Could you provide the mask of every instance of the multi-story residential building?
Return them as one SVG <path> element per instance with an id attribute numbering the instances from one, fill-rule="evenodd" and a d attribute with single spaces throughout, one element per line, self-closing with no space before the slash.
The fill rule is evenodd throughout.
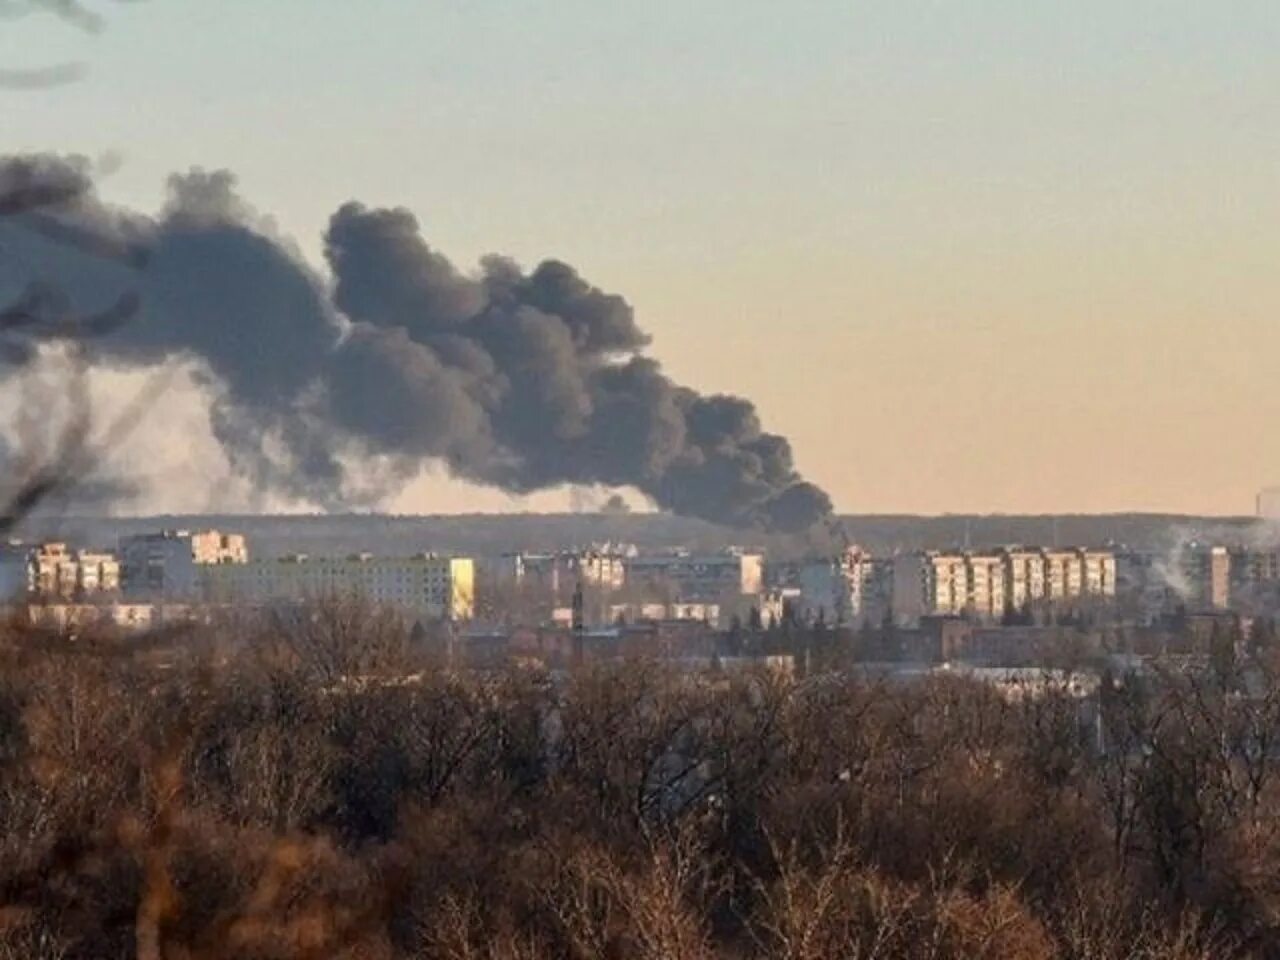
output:
<path id="1" fill-rule="evenodd" d="M 570 551 L 552 554 L 511 553 L 484 563 L 496 583 L 531 588 L 545 594 L 556 602 L 567 600 L 578 586 L 608 592 L 620 590 L 626 583 L 626 558 L 622 553 L 595 549 L 583 551 Z"/>
<path id="2" fill-rule="evenodd" d="M 984 554 L 965 554 L 965 565 L 967 593 L 964 610 L 981 619 L 996 619 L 1004 614 L 1006 607 L 1005 561 L 1000 555 Z"/>
<path id="3" fill-rule="evenodd" d="M 199 596 L 201 585 L 199 571 L 208 566 L 246 564 L 250 558 L 245 536 L 238 534 L 229 534 L 214 530 L 196 531 L 167 530 L 159 532 L 121 538 L 119 545 L 122 583 L 125 593 L 135 597 L 192 599 Z"/>
<path id="4" fill-rule="evenodd" d="M 114 593 L 119 591 L 121 583 L 121 575 L 120 564 L 113 553 L 89 551 L 77 551 L 75 558 L 76 563 L 77 591 L 85 595 L 97 593 Z"/>
<path id="5" fill-rule="evenodd" d="M 1084 597 L 1110 598 L 1115 596 L 1117 579 L 1116 555 L 1111 551 L 1082 548 L 1047 548 L 1039 550 L 1043 572 L 1043 588 L 1037 593 L 1028 589 L 1028 599 L 1052 603 L 1075 600 Z"/>
<path id="6" fill-rule="evenodd" d="M 473 619 L 475 609 L 475 577 L 473 559 L 423 554 L 406 558 L 386 558 L 360 554 L 342 558 L 311 558 L 299 555 L 274 560 L 202 565 L 199 569 L 204 594 L 210 601 L 254 604 L 358 595 L 375 603 L 396 607 L 417 616 L 458 621 Z"/>
<path id="7" fill-rule="evenodd" d="M 1114 553 L 1083 549 L 1039 549 L 1012 547 L 991 553 L 969 552 L 927 552 L 901 556 L 895 559 L 892 605 L 894 619 L 900 623 L 915 623 L 920 617 L 966 614 L 981 619 L 997 619 L 1010 609 L 1021 609 L 1030 604 L 1065 602 L 1085 596 L 1107 598 L 1115 596 L 1117 572 Z"/>
<path id="8" fill-rule="evenodd" d="M 28 547 L 9 545 L 4 563 L 10 569 L 5 579 L 10 581 L 14 591 L 20 590 L 25 580 L 25 592 L 48 597 L 70 598 L 118 591 L 120 586 L 120 568 L 116 557 L 111 553 L 82 550 L 72 550 L 65 542 L 50 542 Z M 26 578 L 19 571 L 19 564 L 26 564 Z"/>
<path id="9" fill-rule="evenodd" d="M 1081 573 L 1080 595 L 1100 597 L 1114 597 L 1116 592 L 1116 560 L 1114 552 L 1101 550 L 1081 549 L 1078 551 Z"/>
<path id="10" fill-rule="evenodd" d="M 60 596 L 68 597 L 74 594 L 78 577 L 72 554 L 68 544 L 59 542 L 50 542 L 34 546 L 29 555 L 29 561 L 32 567 L 33 592 L 45 597 Z"/>
<path id="11" fill-rule="evenodd" d="M 871 557 L 859 548 L 851 546 L 836 557 L 811 560 L 799 564 L 797 576 L 800 593 L 800 615 L 807 619 L 823 619 L 835 625 L 861 625 L 868 621 L 868 614 L 875 614 L 875 567 Z"/>
<path id="12" fill-rule="evenodd" d="M 968 569 L 965 554 L 929 551 L 898 556 L 894 562 L 893 599 L 893 617 L 899 624 L 913 624 L 924 616 L 959 615 L 964 611 L 969 599 Z"/>
<path id="13" fill-rule="evenodd" d="M 1004 557 L 998 554 L 926 552 L 898 557 L 894 565 L 893 608 L 895 620 L 901 623 L 913 623 L 923 616 L 941 616 L 967 614 L 983 619 L 999 618 L 1006 609 L 1006 570 Z"/>
<path id="14" fill-rule="evenodd" d="M 871 558 L 868 563 L 869 572 L 863 584 L 863 600 L 862 625 L 881 625 L 891 616 L 892 608 L 894 577 L 894 564 L 892 558 Z"/>
<path id="15" fill-rule="evenodd" d="M 1225 546 L 1207 546 L 1192 551 L 1188 564 L 1192 588 L 1192 597 L 1197 607 L 1227 609 L 1230 605 L 1231 571 L 1231 555 Z"/>
<path id="16" fill-rule="evenodd" d="M 751 626 L 753 619 L 765 627 L 783 622 L 799 608 L 801 601 L 801 593 L 799 587 L 782 587 L 766 590 L 757 597 L 744 598 L 730 616 L 736 615 L 744 625 Z"/>
<path id="17" fill-rule="evenodd" d="M 1192 610 L 1226 609 L 1230 606 L 1237 573 L 1248 575 L 1249 560 L 1243 555 L 1234 556 L 1226 547 L 1189 542 L 1171 551 L 1153 552 L 1126 551 L 1114 558 L 1114 581 L 1108 594 L 1120 596 L 1126 606 L 1148 619 L 1168 613 L 1180 607 Z"/>
<path id="18" fill-rule="evenodd" d="M 1229 572 L 1230 582 L 1233 587 L 1244 587 L 1255 584 L 1280 582 L 1280 550 L 1266 548 L 1260 549 L 1239 547 L 1229 551 Z"/>
<path id="19" fill-rule="evenodd" d="M 1263 611 L 1273 609 L 1280 592 L 1280 551 L 1273 547 L 1239 547 L 1228 551 L 1228 592 L 1231 604 L 1239 608 L 1247 609 L 1256 605 Z"/>
<path id="20" fill-rule="evenodd" d="M 1045 564 L 1043 555 L 1040 550 L 1015 547 L 1009 547 L 1000 552 L 1004 561 L 1006 597 L 1008 606 L 1015 610 L 1020 610 L 1032 603 L 1042 600 L 1045 595 Z"/>
<path id="21" fill-rule="evenodd" d="M 1047 549 L 1042 552 L 1045 571 L 1045 592 L 1044 599 L 1053 602 L 1079 596 L 1081 592 L 1083 581 L 1081 557 L 1077 551 L 1061 549 Z"/>
<path id="22" fill-rule="evenodd" d="M 640 587 L 648 586 L 656 591 L 672 594 L 672 599 L 691 602 L 701 601 L 712 602 L 747 596 L 757 596 L 762 592 L 764 584 L 764 562 L 762 554 L 737 550 L 729 550 L 722 553 L 698 555 L 686 553 L 629 556 L 624 559 L 625 576 L 629 585 Z"/>

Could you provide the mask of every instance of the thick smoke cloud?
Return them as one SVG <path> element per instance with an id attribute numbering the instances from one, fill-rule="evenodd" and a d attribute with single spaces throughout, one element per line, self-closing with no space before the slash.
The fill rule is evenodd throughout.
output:
<path id="1" fill-rule="evenodd" d="M 332 506 L 386 496 L 430 461 L 442 462 L 462 478 L 522 493 L 566 483 L 637 487 L 665 509 L 718 522 L 802 531 L 830 515 L 829 498 L 797 474 L 787 440 L 763 431 L 753 404 L 734 396 L 705 396 L 671 381 L 645 350 L 650 343 L 625 299 L 592 286 L 566 263 L 548 259 L 527 273 L 509 258 L 489 257 L 472 273 L 463 272 L 427 243 L 413 214 L 349 203 L 333 213 L 324 240 L 329 277 L 321 276 L 236 194 L 230 174 L 197 172 L 171 178 L 168 204 L 155 219 L 108 208 L 89 192 L 37 217 L 21 214 L 0 220 L 0 303 L 56 283 L 74 309 L 90 310 L 136 288 L 143 306 L 136 318 L 90 346 L 98 363 L 139 367 L 176 359 L 197 360 L 207 372 L 216 433 L 235 466 L 258 487 Z M 82 184 L 85 167 L 69 160 L 26 158 L 0 162 L 0 184 L 21 174 L 30 190 Z"/>

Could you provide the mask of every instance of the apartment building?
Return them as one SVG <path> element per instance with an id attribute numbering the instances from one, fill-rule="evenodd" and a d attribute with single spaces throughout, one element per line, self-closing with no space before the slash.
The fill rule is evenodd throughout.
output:
<path id="1" fill-rule="evenodd" d="M 1116 557 L 1112 551 L 1081 549 L 1078 552 L 1081 572 L 1081 584 L 1080 595 L 1100 597 L 1115 597 L 1117 582 Z"/>
<path id="2" fill-rule="evenodd" d="M 75 553 L 77 584 L 78 593 L 85 595 L 99 593 L 114 593 L 119 591 L 121 586 L 121 570 L 119 562 L 114 554 L 106 552 L 83 550 Z"/>
<path id="3" fill-rule="evenodd" d="M 120 538 L 119 549 L 123 588 L 129 596 L 156 599 L 196 599 L 201 593 L 200 569 L 210 566 L 246 564 L 250 558 L 247 543 L 244 535 L 224 533 L 216 530 L 191 531 L 181 530 L 166 530 L 158 532 Z"/>
<path id="4" fill-rule="evenodd" d="M 1081 595 L 1084 580 L 1081 556 L 1077 551 L 1054 549 L 1042 551 L 1045 573 L 1045 590 L 1043 599 L 1054 602 Z"/>
<path id="5" fill-rule="evenodd" d="M 1107 551 L 1080 549 L 1045 549 L 1012 547 L 990 552 L 928 552 L 905 555 L 895 559 L 892 606 L 894 621 L 911 625 L 924 616 L 967 615 L 985 620 L 998 619 L 1009 609 L 1020 609 L 1030 604 L 1063 602 L 1086 596 L 1105 598 L 1115 596 L 1117 572 L 1115 555 Z"/>
<path id="6" fill-rule="evenodd" d="M 997 554 L 965 554 L 965 572 L 967 580 L 967 591 L 965 609 L 972 615 L 985 620 L 998 619 L 1004 614 L 1007 602 L 1004 558 Z"/>
<path id="7" fill-rule="evenodd" d="M 969 580 L 965 554 L 927 551 L 896 557 L 894 563 L 893 596 L 893 614 L 895 621 L 901 624 L 913 624 L 925 616 L 959 615 L 964 612 L 969 599 Z"/>
<path id="8" fill-rule="evenodd" d="M 415 616 L 458 621 L 472 620 L 475 612 L 475 567 L 473 559 L 422 554 L 406 558 L 375 557 L 366 553 L 340 558 L 311 558 L 301 554 L 275 560 L 202 565 L 199 570 L 203 593 L 209 601 L 254 604 L 358 595 L 374 603 L 397 607 Z"/>
<path id="9" fill-rule="evenodd" d="M 587 589 L 609 592 L 621 590 L 626 582 L 626 558 L 622 553 L 593 549 L 582 551 L 568 551 L 550 554 L 512 553 L 485 561 L 483 565 L 496 584 L 529 588 L 558 602 L 567 600 L 579 585 Z"/>
<path id="10" fill-rule="evenodd" d="M 823 619 L 832 624 L 858 626 L 870 621 L 879 622 L 885 613 L 879 599 L 876 565 L 870 555 L 856 547 L 851 547 L 835 557 L 808 560 L 799 564 L 796 575 L 799 591 L 798 614 L 807 619 Z"/>
<path id="11" fill-rule="evenodd" d="M 67 598 L 117 592 L 120 587 L 120 566 L 114 554 L 87 550 L 74 550 L 62 542 L 48 542 L 28 547 L 14 544 L 6 546 L 3 564 L 7 570 L 3 577 L 11 597 L 23 592 L 48 597 Z"/>
<path id="12" fill-rule="evenodd" d="M 701 554 L 680 553 L 628 556 L 624 560 L 626 582 L 633 586 L 650 588 L 657 593 L 671 593 L 672 599 L 689 602 L 711 602 L 746 596 L 758 596 L 764 589 L 764 559 L 762 554 L 737 550 L 729 550 L 718 554 Z"/>
<path id="13" fill-rule="evenodd" d="M 1255 549 L 1240 547 L 1229 551 L 1229 574 L 1232 585 L 1242 586 L 1261 583 L 1280 582 L 1280 551 L 1272 549 Z"/>
<path id="14" fill-rule="evenodd" d="M 1225 546 L 1211 546 L 1195 551 L 1191 563 L 1193 578 L 1194 596 L 1198 606 L 1219 609 L 1227 609 L 1230 605 L 1231 573 L 1231 554 Z"/>
<path id="15" fill-rule="evenodd" d="M 1271 608 L 1280 592 L 1280 551 L 1272 547 L 1238 547 L 1228 550 L 1228 591 L 1231 604 L 1246 609 L 1260 603 L 1263 610 Z"/>
<path id="16" fill-rule="evenodd" d="M 1005 565 L 1005 575 L 1006 593 L 1009 606 L 1016 610 L 1020 610 L 1032 603 L 1043 598 L 1045 594 L 1045 565 L 1043 555 L 1039 550 L 1011 547 L 1002 551 Z"/>

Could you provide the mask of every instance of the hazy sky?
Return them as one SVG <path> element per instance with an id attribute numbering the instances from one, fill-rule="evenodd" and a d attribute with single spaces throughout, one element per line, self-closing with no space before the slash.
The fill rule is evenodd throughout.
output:
<path id="1" fill-rule="evenodd" d="M 414 209 L 432 242 L 462 265 L 497 250 L 531 264 L 550 254 L 576 264 L 593 283 L 628 296 L 671 374 L 701 389 L 740 392 L 759 403 L 767 427 L 791 436 L 801 468 L 849 512 L 1155 509 L 1247 513 L 1257 487 L 1280 481 L 1280 6 L 1273 0 L 964 0 L 863 2 L 420 0 L 164 0 L 100 3 L 107 29 L 94 36 L 44 14 L 0 21 L 0 69 L 83 61 L 87 79 L 58 89 L 0 93 L 0 151 L 56 149 L 105 158 L 107 198 L 154 209 L 168 172 L 198 165 L 236 170 L 244 193 L 318 262 L 318 236 L 334 207 L 350 198 Z M 503 506 L 509 498 L 425 479 L 396 504 L 407 510 Z"/>

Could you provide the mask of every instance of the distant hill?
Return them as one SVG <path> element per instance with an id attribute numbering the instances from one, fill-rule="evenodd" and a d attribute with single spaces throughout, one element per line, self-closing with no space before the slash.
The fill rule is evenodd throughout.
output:
<path id="1" fill-rule="evenodd" d="M 284 515 L 189 515 L 118 518 L 79 516 L 48 517 L 32 520 L 24 531 L 27 538 L 61 538 L 88 545 L 113 546 L 119 536 L 165 528 L 216 528 L 247 533 L 254 555 L 265 558 L 295 552 L 334 556 L 362 550 L 399 556 L 428 550 L 488 556 L 510 550 L 550 550 L 607 541 L 633 543 L 648 550 L 679 546 L 710 550 L 733 544 L 762 546 L 783 557 L 826 548 L 824 544 L 796 538 L 772 538 L 755 531 L 739 531 L 667 514 L 529 514 L 401 516 L 378 514 Z M 1180 540 L 1198 539 L 1218 543 L 1237 543 L 1269 538 L 1280 529 L 1248 517 L 1204 517 L 1164 514 L 1129 513 L 1094 515 L 851 515 L 840 518 L 851 540 L 878 554 L 922 548 L 985 547 L 1011 543 L 1125 547 L 1138 550 L 1161 550 Z"/>

